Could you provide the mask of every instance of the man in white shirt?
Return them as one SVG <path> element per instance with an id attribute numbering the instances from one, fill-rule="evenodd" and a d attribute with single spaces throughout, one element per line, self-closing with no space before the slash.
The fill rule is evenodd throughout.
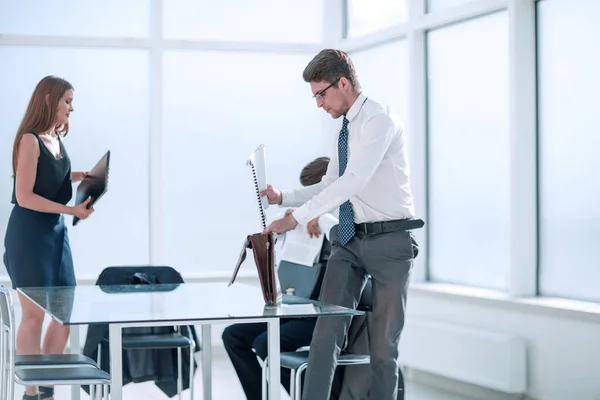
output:
<path id="1" fill-rule="evenodd" d="M 384 400 L 396 400 L 398 391 L 398 343 L 404 323 L 406 295 L 416 244 L 409 230 L 421 227 L 424 222 L 414 219 L 413 199 L 411 192 L 405 135 L 400 119 L 394 112 L 363 94 L 352 61 L 342 50 L 325 49 L 315 56 L 302 73 L 304 80 L 309 83 L 318 107 L 322 108 L 335 119 L 342 117 L 341 127 L 326 175 L 319 184 L 299 189 L 280 191 L 270 186 L 263 193 L 272 205 L 301 206 L 291 214 L 270 224 L 264 232 L 282 233 L 294 229 L 297 224 L 305 225 L 315 218 L 339 207 L 339 224 L 330 230 L 332 249 L 323 283 L 320 301 L 355 309 L 369 274 L 373 283 L 373 327 L 371 345 L 371 373 L 369 399 Z M 351 317 L 320 317 L 313 334 L 303 396 L 304 400 L 329 399 L 337 358 L 344 343 L 344 338 L 351 321 Z"/>

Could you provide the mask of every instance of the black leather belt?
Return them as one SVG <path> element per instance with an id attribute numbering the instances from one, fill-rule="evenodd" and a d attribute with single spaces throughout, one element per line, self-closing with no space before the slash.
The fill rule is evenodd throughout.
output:
<path id="1" fill-rule="evenodd" d="M 369 234 L 378 234 L 404 230 L 405 231 L 420 228 L 424 226 L 424 221 L 420 219 L 403 219 L 401 220 L 396 220 L 367 223 L 355 224 L 355 229 L 357 232 L 361 232 Z"/>

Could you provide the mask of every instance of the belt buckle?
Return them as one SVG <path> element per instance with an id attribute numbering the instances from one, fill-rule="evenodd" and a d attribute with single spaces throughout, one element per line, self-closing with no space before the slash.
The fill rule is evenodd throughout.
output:
<path id="1" fill-rule="evenodd" d="M 370 234 L 380 234 L 383 232 L 383 228 L 381 224 L 375 223 L 363 223 L 365 233 Z"/>

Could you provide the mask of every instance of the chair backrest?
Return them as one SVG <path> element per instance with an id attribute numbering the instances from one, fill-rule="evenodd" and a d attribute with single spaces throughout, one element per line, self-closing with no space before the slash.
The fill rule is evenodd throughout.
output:
<path id="1" fill-rule="evenodd" d="M 324 237 L 318 258 L 312 266 L 302 265 L 286 261 L 280 261 L 278 265 L 278 275 L 282 292 L 292 295 L 313 300 L 318 300 L 324 274 L 331 251 L 331 242 Z"/>
<path id="2" fill-rule="evenodd" d="M 370 276 L 369 276 L 366 284 L 361 295 L 357 309 L 361 311 L 372 311 L 373 307 L 372 290 L 372 280 Z"/>
<path id="3" fill-rule="evenodd" d="M 12 297 L 8 289 L 0 285 L 0 365 L 1 369 L 0 390 L 4 391 L 8 399 L 13 398 L 14 392 L 14 382 L 13 377 L 14 369 L 16 340 L 15 333 L 15 318 Z"/>
<path id="4" fill-rule="evenodd" d="M 286 261 L 279 261 L 278 274 L 281 288 L 283 293 L 309 299 L 316 299 L 318 296 L 326 264 L 321 262 L 315 263 L 312 267 L 298 264 Z"/>
<path id="5" fill-rule="evenodd" d="M 129 265 L 127 266 L 109 266 L 103 270 L 96 281 L 96 285 L 122 285 L 139 283 L 137 276 L 144 275 L 151 279 L 156 279 L 157 283 L 164 284 L 170 284 L 185 283 L 180 273 L 173 268 L 169 266 L 135 265 Z"/>
<path id="6" fill-rule="evenodd" d="M 12 297 L 9 290 L 2 285 L 0 285 L 0 326 L 5 330 L 10 330 L 14 329 L 15 321 L 14 311 L 12 303 Z"/>

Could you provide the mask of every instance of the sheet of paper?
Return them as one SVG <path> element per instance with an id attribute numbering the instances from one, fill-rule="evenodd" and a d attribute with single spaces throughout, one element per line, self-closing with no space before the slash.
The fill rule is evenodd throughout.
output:
<path id="1" fill-rule="evenodd" d="M 255 151 L 250 154 L 247 164 L 253 165 L 256 173 L 256 177 L 259 191 L 267 189 L 266 155 L 266 149 L 264 144 L 260 144 Z M 266 210 L 269 206 L 267 196 L 261 197 L 261 202 L 263 210 Z"/>
<path id="2" fill-rule="evenodd" d="M 279 257 L 282 260 L 312 267 L 322 248 L 324 238 L 324 234 L 319 235 L 319 237 L 310 238 L 305 226 L 298 225 L 295 229 L 286 233 L 284 242 Z"/>

